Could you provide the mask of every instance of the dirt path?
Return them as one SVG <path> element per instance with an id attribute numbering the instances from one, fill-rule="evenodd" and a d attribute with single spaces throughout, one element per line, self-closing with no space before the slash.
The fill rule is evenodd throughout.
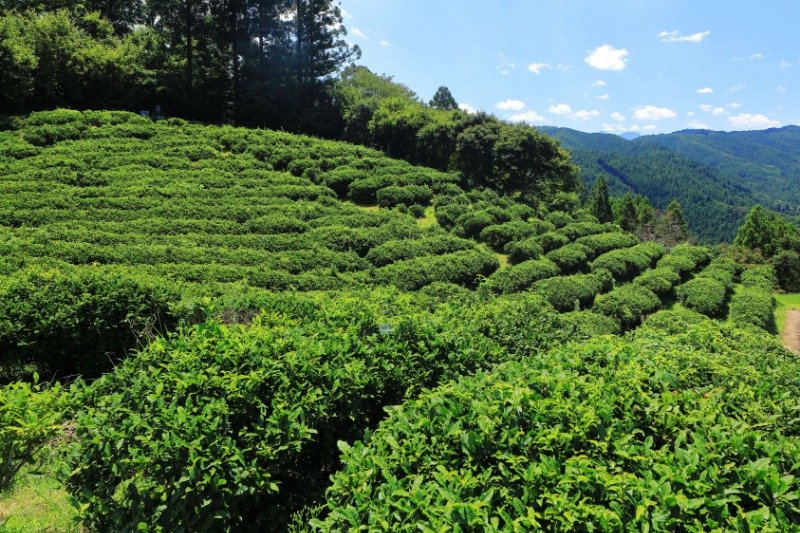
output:
<path id="1" fill-rule="evenodd" d="M 782 340 L 784 347 L 795 353 L 800 354 L 800 310 L 792 309 L 787 312 L 786 325 Z"/>

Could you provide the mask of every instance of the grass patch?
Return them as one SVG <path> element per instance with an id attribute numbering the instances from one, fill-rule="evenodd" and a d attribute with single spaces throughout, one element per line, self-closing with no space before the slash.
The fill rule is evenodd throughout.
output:
<path id="1" fill-rule="evenodd" d="M 778 334 L 782 335 L 785 330 L 787 314 L 789 310 L 796 309 L 800 310 L 800 293 L 779 293 L 775 295 L 777 303 L 775 311 L 775 320 L 778 330 Z"/>
<path id="2" fill-rule="evenodd" d="M 419 227 L 425 229 L 434 226 L 438 224 L 435 214 L 434 206 L 428 206 L 425 210 L 423 217 L 416 219 L 417 223 Z"/>
<path id="3" fill-rule="evenodd" d="M 38 468 L 29 468 L 22 471 L 14 486 L 7 491 L 0 494 L 0 531 L 5 532 L 52 531 L 64 532 L 84 530 L 76 523 L 77 511 L 69 501 L 67 492 L 56 477 L 56 461 L 51 461 Z"/>

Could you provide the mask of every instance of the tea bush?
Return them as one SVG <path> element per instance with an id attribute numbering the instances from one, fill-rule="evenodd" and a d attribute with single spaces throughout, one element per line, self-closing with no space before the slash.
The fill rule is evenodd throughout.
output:
<path id="1" fill-rule="evenodd" d="M 595 312 L 606 316 L 614 320 L 624 331 L 636 327 L 646 315 L 654 312 L 661 306 L 661 302 L 657 295 L 648 289 L 638 284 L 627 284 L 616 288 L 609 293 L 598 296 L 592 309 Z"/>
<path id="2" fill-rule="evenodd" d="M 726 311 L 726 301 L 727 289 L 724 283 L 711 277 L 697 277 L 680 286 L 675 290 L 681 303 L 688 308 L 710 317 L 719 317 L 724 315 Z"/>
<path id="3" fill-rule="evenodd" d="M 528 289 L 534 282 L 560 274 L 560 270 L 558 266 L 548 259 L 537 259 L 525 261 L 511 267 L 500 269 L 493 273 L 486 281 L 487 286 L 492 292 L 503 294 L 515 293 Z"/>

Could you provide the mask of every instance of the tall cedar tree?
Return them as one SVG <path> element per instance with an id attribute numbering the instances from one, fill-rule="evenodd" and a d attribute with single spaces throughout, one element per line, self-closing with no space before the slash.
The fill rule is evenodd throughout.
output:
<path id="1" fill-rule="evenodd" d="M 592 190 L 589 202 L 589 211 L 601 222 L 612 222 L 614 218 L 609 198 L 608 188 L 605 179 L 600 175 L 596 181 Z"/>
<path id="2" fill-rule="evenodd" d="M 440 86 L 429 103 L 430 107 L 442 110 L 453 110 L 458 109 L 458 104 L 448 87 L 444 86 Z"/>

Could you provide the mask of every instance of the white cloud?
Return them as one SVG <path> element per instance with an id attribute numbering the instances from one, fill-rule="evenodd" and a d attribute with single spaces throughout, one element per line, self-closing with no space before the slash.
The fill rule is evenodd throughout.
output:
<path id="1" fill-rule="evenodd" d="M 610 45 L 606 44 L 596 48 L 595 50 L 591 51 L 584 61 L 590 66 L 599 70 L 616 71 L 622 71 L 626 66 L 627 57 L 629 53 L 627 49 L 617 49 Z"/>
<path id="2" fill-rule="evenodd" d="M 458 105 L 459 109 L 469 114 L 473 114 L 477 113 L 477 109 L 468 104 L 464 103 L 462 103 Z"/>
<path id="3" fill-rule="evenodd" d="M 659 120 L 668 118 L 672 118 L 676 116 L 676 112 L 670 108 L 662 107 L 658 107 L 651 105 L 639 106 L 634 109 L 634 117 L 638 120 Z"/>
<path id="4" fill-rule="evenodd" d="M 779 63 L 779 67 L 783 70 L 792 67 L 792 64 L 784 60 L 783 60 Z"/>
<path id="5" fill-rule="evenodd" d="M 498 55 L 500 63 L 498 64 L 497 68 L 501 75 L 506 75 L 510 73 L 516 67 L 515 63 L 507 59 L 501 51 Z"/>
<path id="6" fill-rule="evenodd" d="M 340 10 L 340 11 L 343 18 L 346 19 L 351 19 L 352 17 L 352 15 L 347 11 L 343 9 Z"/>
<path id="7" fill-rule="evenodd" d="M 369 40 L 369 37 L 362 31 L 358 28 L 353 28 L 348 32 L 351 34 L 357 37 L 361 38 L 365 40 Z"/>
<path id="8" fill-rule="evenodd" d="M 658 34 L 662 42 L 674 43 L 677 42 L 693 42 L 697 43 L 701 42 L 710 35 L 710 31 L 699 32 L 689 35 L 682 35 L 680 31 L 676 30 L 671 31 L 663 31 Z"/>
<path id="9" fill-rule="evenodd" d="M 604 100 L 606 100 L 610 98 L 610 95 L 607 93 L 597 96 L 595 96 L 595 99 Z"/>
<path id="10" fill-rule="evenodd" d="M 560 63 L 556 65 L 556 69 L 564 72 L 569 71 L 572 67 L 573 66 L 566 64 L 562 64 Z"/>
<path id="11" fill-rule="evenodd" d="M 525 103 L 519 100 L 507 99 L 496 104 L 495 107 L 501 110 L 507 110 L 520 111 L 527 107 Z"/>
<path id="12" fill-rule="evenodd" d="M 733 109 L 736 109 L 742 107 L 742 104 L 738 102 L 731 102 L 727 104 L 726 103 L 726 107 Z"/>
<path id="13" fill-rule="evenodd" d="M 764 56 L 760 53 L 757 52 L 750 55 L 751 56 L 741 57 L 736 57 L 731 59 L 731 61 L 736 62 L 740 61 L 757 60 L 762 59 Z"/>
<path id="14" fill-rule="evenodd" d="M 702 110 L 707 113 L 711 113 L 713 115 L 718 116 L 723 115 L 728 113 L 723 107 L 715 106 L 708 104 L 703 104 L 698 107 Z"/>
<path id="15" fill-rule="evenodd" d="M 591 84 L 592 87 L 602 87 L 606 85 L 606 83 L 604 80 L 600 79 L 598 79 Z"/>
<path id="16" fill-rule="evenodd" d="M 387 47 L 391 46 L 391 44 L 390 42 L 385 40 L 381 40 L 378 44 L 382 47 Z"/>
<path id="17" fill-rule="evenodd" d="M 547 122 L 547 120 L 543 117 L 533 110 L 529 110 L 524 112 L 513 115 L 509 118 L 510 121 L 515 122 L 541 123 Z"/>
<path id="18" fill-rule="evenodd" d="M 786 87 L 782 86 L 778 86 L 777 89 L 778 91 L 782 92 L 786 92 L 789 90 Z"/>
<path id="19" fill-rule="evenodd" d="M 728 123 L 736 129 L 761 129 L 781 126 L 781 122 L 777 120 L 772 120 L 762 114 L 751 114 L 743 113 L 735 116 L 728 117 Z"/>
<path id="20" fill-rule="evenodd" d="M 696 114 L 692 111 L 690 111 L 686 113 L 687 118 L 688 117 L 691 117 L 695 115 Z"/>
<path id="21" fill-rule="evenodd" d="M 540 62 L 538 63 L 533 63 L 528 65 L 528 70 L 535 74 L 540 74 L 544 70 L 554 68 L 548 63 Z"/>
<path id="22" fill-rule="evenodd" d="M 548 111 L 551 113 L 558 115 L 566 115 L 572 112 L 571 106 L 567 104 L 558 104 L 549 106 Z"/>
<path id="23" fill-rule="evenodd" d="M 656 125 L 644 125 L 646 126 L 642 127 L 642 130 L 647 131 L 654 131 L 658 129 L 658 126 Z"/>
<path id="24" fill-rule="evenodd" d="M 725 91 L 726 94 L 731 93 L 738 92 L 746 88 L 747 88 L 747 84 L 743 83 L 732 87 Z"/>
<path id="25" fill-rule="evenodd" d="M 621 122 L 625 121 L 626 117 L 620 113 L 618 112 L 612 112 L 610 116 L 613 120 Z"/>
<path id="26" fill-rule="evenodd" d="M 590 118 L 595 117 L 600 115 L 599 111 L 595 110 L 579 110 L 572 114 L 571 118 L 582 121 L 588 121 Z"/>
<path id="27" fill-rule="evenodd" d="M 687 126 L 688 128 L 695 129 L 709 129 L 709 127 L 707 124 L 700 122 L 696 120 L 692 120 L 694 121 L 689 122 Z"/>
<path id="28" fill-rule="evenodd" d="M 696 93 L 701 94 L 712 94 L 714 93 L 713 88 L 709 87 L 704 87 L 696 90 Z"/>

